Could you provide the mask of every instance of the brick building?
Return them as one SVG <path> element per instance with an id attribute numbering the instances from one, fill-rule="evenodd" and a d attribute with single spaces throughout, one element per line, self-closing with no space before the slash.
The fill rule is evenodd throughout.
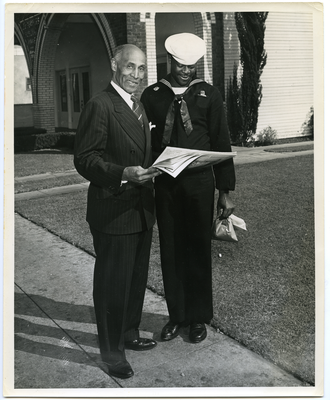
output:
<path id="1" fill-rule="evenodd" d="M 234 13 L 210 12 L 193 12 L 191 13 L 96 13 L 14 14 L 15 44 L 21 46 L 25 55 L 31 84 L 33 119 L 33 127 L 46 129 L 50 133 L 56 130 L 76 129 L 81 110 L 88 99 L 105 88 L 111 78 L 110 60 L 117 45 L 131 43 L 141 48 L 147 55 L 147 74 L 141 90 L 166 74 L 168 66 L 164 42 L 167 36 L 181 32 L 191 32 L 206 40 L 207 54 L 198 62 L 197 69 L 198 76 L 219 88 L 225 101 L 226 87 L 234 62 L 239 63 L 239 43 L 234 21 Z M 313 103 L 313 31 L 312 14 L 282 13 L 269 13 L 266 25 L 265 45 L 268 56 L 268 61 L 263 74 L 265 78 L 263 83 L 264 98 L 260 108 L 258 130 L 270 125 L 279 132 L 279 137 L 294 137 L 302 134 L 300 129 L 305 117 Z M 15 110 L 15 125 L 20 124 L 18 114 L 23 110 L 16 105 Z M 289 111 L 288 105 L 295 105 L 294 113 Z M 283 41 L 284 32 L 289 40 Z M 282 87 L 275 79 L 280 78 Z M 277 57 L 281 49 L 280 59 Z"/>

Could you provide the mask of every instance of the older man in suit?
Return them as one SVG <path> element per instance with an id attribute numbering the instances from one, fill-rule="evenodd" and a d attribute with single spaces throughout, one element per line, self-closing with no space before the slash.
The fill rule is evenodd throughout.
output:
<path id="1" fill-rule="evenodd" d="M 140 337 L 139 330 L 147 278 L 153 225 L 155 221 L 154 213 L 153 178 L 160 173 L 151 166 L 151 142 L 149 126 L 143 107 L 132 95 L 137 89 L 145 74 L 145 55 L 140 49 L 133 45 L 126 44 L 117 48 L 111 63 L 113 74 L 112 80 L 106 90 L 92 98 L 86 105 L 81 115 L 76 135 L 74 162 L 77 171 L 90 182 L 87 205 L 87 220 L 90 226 L 96 255 L 93 288 L 93 297 L 101 356 L 107 367 L 110 375 L 124 379 L 133 376 L 133 371 L 125 356 L 125 348 L 138 351 L 153 349 L 157 343 L 151 339 Z"/>

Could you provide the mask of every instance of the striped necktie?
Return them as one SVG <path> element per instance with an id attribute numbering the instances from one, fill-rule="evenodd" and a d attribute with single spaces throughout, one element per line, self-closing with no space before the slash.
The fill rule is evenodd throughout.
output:
<path id="1" fill-rule="evenodd" d="M 133 106 L 132 110 L 133 110 L 137 117 L 139 122 L 140 122 L 142 129 L 144 126 L 143 122 L 142 109 L 139 100 L 134 96 L 132 94 L 131 99 L 133 102 Z"/>

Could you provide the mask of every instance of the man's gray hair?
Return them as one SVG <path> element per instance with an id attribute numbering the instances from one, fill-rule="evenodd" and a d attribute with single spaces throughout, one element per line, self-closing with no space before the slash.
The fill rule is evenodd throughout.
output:
<path id="1" fill-rule="evenodd" d="M 117 62 L 120 61 L 124 47 L 127 45 L 120 45 L 115 48 L 113 57 Z"/>

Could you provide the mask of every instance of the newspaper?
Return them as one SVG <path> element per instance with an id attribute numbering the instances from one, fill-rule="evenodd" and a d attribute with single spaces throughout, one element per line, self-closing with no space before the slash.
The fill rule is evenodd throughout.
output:
<path id="1" fill-rule="evenodd" d="M 175 178 L 186 168 L 192 168 L 208 166 L 216 164 L 236 156 L 237 152 L 222 152 L 206 151 L 172 147 L 166 147 L 162 154 L 157 159 L 154 163 L 153 166 Z"/>

